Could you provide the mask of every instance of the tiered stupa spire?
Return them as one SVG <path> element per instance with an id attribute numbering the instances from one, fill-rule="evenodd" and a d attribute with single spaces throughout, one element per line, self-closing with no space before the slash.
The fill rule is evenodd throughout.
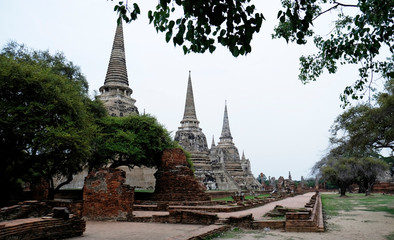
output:
<path id="1" fill-rule="evenodd" d="M 211 149 L 212 148 L 216 146 L 214 138 L 214 134 L 212 137 Z"/>
<path id="2" fill-rule="evenodd" d="M 180 123 L 181 123 L 181 128 L 199 128 L 199 122 L 197 119 L 194 101 L 193 91 L 191 79 L 191 71 L 189 71 L 189 73 L 187 89 L 186 97 L 184 114 L 183 119 Z"/>
<path id="3" fill-rule="evenodd" d="M 128 79 L 126 63 L 124 43 L 123 32 L 122 21 L 120 21 L 116 29 L 113 45 L 106 75 L 104 85 L 112 84 L 116 84 L 129 86 Z"/>
<path id="4" fill-rule="evenodd" d="M 99 97 L 103 102 L 109 113 L 113 116 L 125 116 L 134 113 L 138 114 L 138 109 L 135 105 L 135 99 L 131 98 L 132 90 L 129 86 L 126 63 L 124 43 L 122 21 L 120 21 L 117 25 L 113 44 L 110 58 L 105 79 L 104 84 L 99 90 L 101 94 Z"/>
<path id="5" fill-rule="evenodd" d="M 226 101 L 225 106 L 223 122 L 222 131 L 219 144 L 220 143 L 232 143 L 232 138 L 229 123 L 229 121 L 227 109 L 227 103 Z"/>

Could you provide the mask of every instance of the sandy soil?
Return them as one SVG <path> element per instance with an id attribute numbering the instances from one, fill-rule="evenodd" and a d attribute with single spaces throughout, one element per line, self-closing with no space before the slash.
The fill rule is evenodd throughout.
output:
<path id="1" fill-rule="evenodd" d="M 300 233 L 284 232 L 279 230 L 261 231 L 244 230 L 243 232 L 237 233 L 233 233 L 229 236 L 221 238 L 216 238 L 222 240 L 233 239 L 254 240 L 259 239 L 282 240 L 314 240 L 318 239 L 329 240 L 335 239 L 336 240 L 344 239 L 349 240 L 362 240 L 366 239 L 371 240 L 384 240 L 387 235 L 394 232 L 394 217 L 386 213 L 382 212 L 356 211 L 349 212 L 341 212 L 340 215 L 332 217 L 325 222 L 327 231 L 322 233 Z"/>

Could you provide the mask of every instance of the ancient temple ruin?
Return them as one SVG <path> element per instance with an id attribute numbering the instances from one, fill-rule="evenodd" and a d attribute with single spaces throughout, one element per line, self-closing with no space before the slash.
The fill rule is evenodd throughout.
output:
<path id="1" fill-rule="evenodd" d="M 226 104 L 225 108 L 221 138 L 216 147 L 214 140 L 209 150 L 205 135 L 200 127 L 197 118 L 195 109 L 192 85 L 190 71 L 189 74 L 184 115 L 181 124 L 176 133 L 175 138 L 184 149 L 191 153 L 191 160 L 193 161 L 195 169 L 195 176 L 199 181 L 205 185 L 206 189 L 232 190 L 237 191 L 246 190 L 261 189 L 260 183 L 254 178 L 252 174 L 249 160 L 245 158 L 244 153 L 241 159 L 237 148 L 232 141 Z M 120 22 L 117 26 L 107 71 L 104 84 L 100 89 L 100 95 L 97 97 L 102 101 L 108 112 L 112 116 L 124 117 L 131 114 L 139 114 L 138 109 L 135 105 L 136 100 L 130 96 L 133 92 L 129 85 L 126 63 L 122 22 Z M 154 189 L 156 182 L 155 176 L 156 168 L 138 167 L 130 170 L 126 167 L 118 167 L 126 172 L 126 184 L 141 189 Z M 84 179 L 87 174 L 87 169 L 85 171 L 75 176 L 73 181 L 61 189 L 74 188 L 82 188 Z"/>
<path id="2" fill-rule="evenodd" d="M 189 73 L 184 115 L 179 128 L 175 135 L 175 140 L 187 151 L 191 153 L 191 160 L 193 161 L 195 169 L 195 176 L 205 185 L 207 189 L 234 190 L 245 190 L 260 189 L 260 183 L 253 177 L 250 166 L 250 162 L 244 155 L 240 158 L 238 151 L 233 142 L 230 130 L 227 109 L 227 104 L 225 108 L 222 131 L 222 133 L 217 147 L 213 139 L 211 149 L 208 149 L 207 141 L 205 135 L 200 127 L 196 115 L 190 71 Z"/>
<path id="3" fill-rule="evenodd" d="M 189 73 L 184 115 L 179 128 L 175 135 L 174 140 L 179 142 L 182 147 L 191 154 L 191 159 L 193 162 L 195 169 L 195 177 L 209 189 L 228 189 L 239 190 L 238 186 L 224 168 L 223 164 L 212 164 L 209 155 L 209 151 L 205 134 L 204 134 L 199 126 L 199 122 L 197 119 L 194 102 L 193 92 L 191 78 L 191 73 Z"/>
<path id="4" fill-rule="evenodd" d="M 104 84 L 99 90 L 101 94 L 97 96 L 103 103 L 109 114 L 112 116 L 124 117 L 131 114 L 139 114 L 138 109 L 135 105 L 136 100 L 130 96 L 133 92 L 129 85 L 129 81 L 127 72 L 123 32 L 122 21 L 120 21 L 116 28 L 114 39 Z M 157 169 L 156 168 L 136 167 L 131 170 L 127 167 L 118 167 L 126 172 L 126 184 L 139 188 L 148 189 L 154 189 L 156 181 L 154 175 Z M 75 175 L 72 182 L 62 187 L 64 189 L 83 188 L 84 180 L 88 173 L 87 169 L 86 169 L 79 174 Z"/>

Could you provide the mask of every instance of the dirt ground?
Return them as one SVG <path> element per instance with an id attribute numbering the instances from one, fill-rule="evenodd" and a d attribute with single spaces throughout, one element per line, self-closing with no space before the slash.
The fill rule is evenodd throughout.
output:
<path id="1" fill-rule="evenodd" d="M 263 231 L 243 230 L 239 232 L 234 232 L 226 233 L 221 237 L 215 239 L 225 240 L 230 239 L 255 240 L 258 239 L 281 240 L 315 240 L 319 239 L 328 240 L 338 240 L 342 239 L 351 240 L 386 240 L 385 236 L 389 235 L 394 233 L 394 217 L 389 215 L 388 213 L 380 212 L 358 211 L 352 211 L 350 212 L 342 212 L 338 215 L 326 220 L 325 225 L 328 231 L 321 233 L 303 233 L 285 232 L 278 230 Z"/>
<path id="2" fill-rule="evenodd" d="M 243 230 L 226 232 L 214 239 L 220 240 L 237 239 L 250 240 L 260 239 L 281 240 L 314 240 L 318 239 L 329 240 L 340 240 L 344 239 L 349 240 L 385 240 L 387 235 L 394 234 L 394 217 L 388 213 L 382 212 L 378 212 L 364 211 L 360 208 L 356 210 L 348 212 L 342 212 L 337 216 L 333 216 L 325 221 L 327 231 L 322 233 L 308 233 L 286 232 L 279 230 Z M 169 224 L 125 222 L 100 222 L 88 221 L 86 231 L 81 237 L 71 238 L 85 240 L 109 239 L 118 240 L 125 239 L 142 240 L 146 239 L 157 240 L 168 239 L 185 240 L 195 236 L 198 236 L 220 226 L 218 225 L 211 225 L 207 226 L 199 225 Z M 268 211 L 274 208 L 277 204 L 289 207 L 302 207 L 310 198 L 313 193 L 306 193 L 306 194 L 284 199 L 279 201 L 270 203 L 260 207 L 243 211 L 230 213 L 218 213 L 219 217 L 224 218 L 232 216 L 238 216 L 252 213 L 255 219 L 259 219 Z M 150 215 L 153 213 L 147 211 L 138 213 Z M 160 212 L 154 212 L 155 215 Z M 137 214 L 137 210 L 133 213 Z M 394 239 L 393 235 L 390 239 Z"/>

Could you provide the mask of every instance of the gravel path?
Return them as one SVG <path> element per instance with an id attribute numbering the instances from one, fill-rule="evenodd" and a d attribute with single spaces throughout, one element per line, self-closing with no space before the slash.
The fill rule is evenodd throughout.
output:
<path id="1" fill-rule="evenodd" d="M 217 213 L 218 217 L 221 218 L 236 217 L 245 215 L 250 214 L 252 213 L 255 220 L 257 220 L 261 219 L 264 214 L 271 210 L 277 205 L 281 205 L 285 207 L 292 208 L 302 208 L 310 199 L 315 193 L 316 192 L 310 192 L 302 195 L 298 195 L 294 197 L 290 197 L 285 199 L 269 203 L 259 207 L 246 210 L 242 211 L 226 213 Z"/>

